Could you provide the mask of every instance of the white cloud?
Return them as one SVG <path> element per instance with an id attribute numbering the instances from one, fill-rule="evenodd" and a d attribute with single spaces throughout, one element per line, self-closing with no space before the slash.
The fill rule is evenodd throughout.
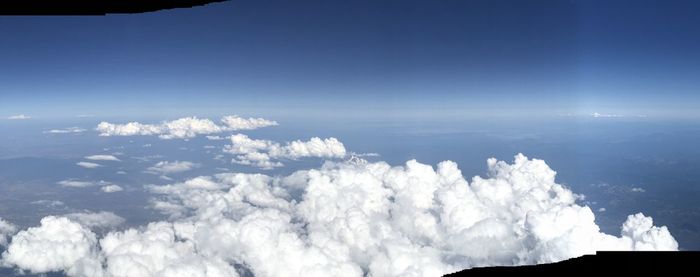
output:
<path id="1" fill-rule="evenodd" d="M 176 236 L 176 227 L 170 223 L 161 222 L 149 224 L 143 231 L 132 229 L 121 232 L 109 234 L 99 242 L 106 260 L 106 268 L 108 275 L 116 277 L 165 276 L 239 276 L 232 265 L 215 256 L 204 256 L 198 253 L 193 243 L 189 241 L 183 241 Z"/>
<path id="2" fill-rule="evenodd" d="M 116 174 L 125 175 L 128 173 L 124 171 L 117 171 Z"/>
<path id="3" fill-rule="evenodd" d="M 186 117 L 171 121 L 165 121 L 159 124 L 144 124 L 137 122 L 131 122 L 124 124 L 115 124 L 107 122 L 102 122 L 98 124 L 96 130 L 100 132 L 100 136 L 123 136 L 146 135 L 157 135 L 163 139 L 172 139 L 177 138 L 181 139 L 194 137 L 198 135 L 207 135 L 229 131 L 244 130 L 249 130 L 278 125 L 277 122 L 259 118 L 243 118 L 235 116 L 226 116 L 221 119 L 222 125 L 218 125 L 210 119 L 202 119 L 195 117 Z"/>
<path id="4" fill-rule="evenodd" d="M 265 127 L 273 126 L 277 126 L 278 124 L 277 122 L 261 118 L 247 118 L 247 119 L 239 117 L 235 115 L 230 116 L 225 116 L 220 120 L 227 126 L 227 130 L 235 131 L 242 130 L 250 130 L 257 129 Z"/>
<path id="5" fill-rule="evenodd" d="M 0 247 L 6 246 L 10 237 L 14 234 L 17 230 L 16 226 L 0 218 Z"/>
<path id="6" fill-rule="evenodd" d="M 146 173 L 166 175 L 174 173 L 178 173 L 190 170 L 199 166 L 199 164 L 194 163 L 187 161 L 162 161 L 155 164 L 154 166 L 147 168 Z"/>
<path id="7" fill-rule="evenodd" d="M 237 134 L 230 137 L 232 144 L 224 146 L 224 152 L 236 155 L 232 162 L 245 165 L 249 165 L 266 169 L 270 169 L 283 166 L 283 163 L 278 160 L 283 159 L 296 159 L 306 157 L 333 158 L 343 158 L 346 154 L 346 150 L 343 144 L 335 138 L 330 138 L 322 139 L 315 136 L 308 141 L 302 141 L 298 140 L 286 143 L 285 146 L 273 141 L 252 139 L 245 135 L 241 134 Z"/>
<path id="8" fill-rule="evenodd" d="M 100 186 L 102 191 L 106 193 L 118 192 L 124 190 L 120 186 L 104 181 L 100 180 L 99 182 L 89 181 L 81 181 L 71 179 L 67 180 L 64 180 L 57 183 L 65 187 L 80 188 L 84 188 L 96 186 Z"/>
<path id="9" fill-rule="evenodd" d="M 606 208 L 602 207 L 598 209 L 598 212 L 605 212 L 606 210 Z"/>
<path id="10" fill-rule="evenodd" d="M 49 216 L 42 219 L 40 227 L 33 227 L 20 232 L 14 236 L 6 251 L 2 254 L 4 264 L 12 265 L 35 274 L 56 271 L 64 271 L 73 276 L 100 276 L 95 272 L 102 272 L 95 248 L 97 240 L 94 234 L 87 228 L 66 218 Z"/>
<path id="11" fill-rule="evenodd" d="M 93 155 L 89 156 L 83 157 L 88 160 L 101 161 L 119 161 L 121 160 L 112 155 Z"/>
<path id="12" fill-rule="evenodd" d="M 20 115 L 14 115 L 6 117 L 6 119 L 11 120 L 23 120 L 30 119 L 33 117 L 22 114 L 18 114 Z"/>
<path id="13" fill-rule="evenodd" d="M 54 129 L 47 131 L 43 132 L 45 133 L 56 134 L 77 133 L 81 133 L 86 131 L 87 130 L 82 128 L 76 127 L 68 127 L 70 128 L 58 129 Z"/>
<path id="14" fill-rule="evenodd" d="M 623 115 L 615 114 L 603 114 L 596 112 L 595 112 L 591 114 L 592 117 L 597 118 L 619 118 L 624 117 Z"/>
<path id="15" fill-rule="evenodd" d="M 635 192 L 642 193 L 646 191 L 645 189 L 637 187 L 634 187 L 630 189 L 632 190 L 630 191 Z"/>
<path id="16" fill-rule="evenodd" d="M 530 160 L 519 154 L 512 165 L 489 159 L 489 178 L 474 177 L 470 185 L 464 178 L 454 162 L 441 162 L 436 169 L 410 160 L 405 167 L 392 167 L 384 163 L 327 163 L 321 169 L 296 172 L 288 177 L 274 177 L 258 174 L 218 174 L 215 178 L 199 177 L 175 185 L 147 187 L 153 192 L 164 196 L 153 201 L 153 207 L 177 219 L 183 226 L 179 235 L 186 241 L 192 241 L 200 251 L 240 264 L 246 264 L 256 276 L 298 276 L 307 274 L 360 276 L 439 275 L 475 266 L 516 265 L 553 262 L 603 250 L 677 250 L 678 244 L 665 227 L 654 227 L 650 218 L 637 214 L 628 218 L 619 237 L 608 235 L 600 232 L 590 207 L 576 205 L 576 195 L 554 181 L 555 173 L 541 160 Z"/>
<path id="17" fill-rule="evenodd" d="M 123 189 L 121 186 L 115 185 L 109 185 L 101 187 L 101 190 L 106 193 L 111 193 L 123 191 Z"/>
<path id="18" fill-rule="evenodd" d="M 518 155 L 512 164 L 492 159 L 488 159 L 488 176 L 465 179 L 455 163 L 446 160 L 435 168 L 412 160 L 401 166 L 391 166 L 383 162 L 370 163 L 326 162 L 321 168 L 296 172 L 288 176 L 271 176 L 260 174 L 224 173 L 209 177 L 199 177 L 170 185 L 145 187 L 157 196 L 152 201 L 153 208 L 171 216 L 171 221 L 152 223 L 143 228 L 109 233 L 97 244 L 90 232 L 74 222 L 71 231 L 50 235 L 49 231 L 70 223 L 50 224 L 42 219 L 41 233 L 34 228 L 16 234 L 4 256 L 5 262 L 33 272 L 64 270 L 74 276 L 164 276 L 177 273 L 189 276 L 237 276 L 233 264 L 244 267 L 256 276 L 437 276 L 471 267 L 547 263 L 593 253 L 598 250 L 677 250 L 679 246 L 666 227 L 655 227 L 651 218 L 640 213 L 627 217 L 618 236 L 601 233 L 590 207 L 577 205 L 575 193 L 555 182 L 555 173 L 543 161 Z M 11 250 L 16 249 L 41 249 L 50 254 L 39 257 L 38 252 Z M 102 258 L 103 264 L 94 266 L 95 256 Z M 91 268 L 105 269 L 85 274 Z M 53 239 L 51 244 L 42 241 Z"/>
<path id="19" fill-rule="evenodd" d="M 227 139 L 226 137 L 216 136 L 207 136 L 205 137 L 209 140 L 223 140 Z"/>
<path id="20" fill-rule="evenodd" d="M 93 182 L 86 181 L 68 180 L 64 180 L 57 183 L 65 187 L 70 187 L 81 188 L 93 186 L 97 185 L 97 183 Z"/>
<path id="21" fill-rule="evenodd" d="M 74 213 L 63 215 L 67 218 L 73 221 L 77 222 L 86 227 L 91 228 L 96 228 L 107 229 L 119 226 L 125 222 L 125 219 L 111 212 L 103 211 L 94 213 L 92 212 L 86 212 Z"/>
<path id="22" fill-rule="evenodd" d="M 86 168 L 91 169 L 103 166 L 101 165 L 96 163 L 88 162 L 80 161 L 82 162 L 77 162 L 76 165 Z"/>
<path id="23" fill-rule="evenodd" d="M 65 203 L 61 202 L 63 201 L 55 200 L 39 200 L 35 201 L 29 203 L 31 204 L 38 205 L 42 205 L 46 206 L 51 207 L 65 206 Z"/>

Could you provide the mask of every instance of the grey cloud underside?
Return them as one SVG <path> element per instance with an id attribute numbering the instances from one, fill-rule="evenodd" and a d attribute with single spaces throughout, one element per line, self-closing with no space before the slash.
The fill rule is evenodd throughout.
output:
<path id="1" fill-rule="evenodd" d="M 371 163 L 357 159 L 352 162 L 326 162 L 323 167 L 278 177 L 259 174 L 228 173 L 199 177 L 171 185 L 146 187 L 155 195 L 151 207 L 171 216 L 170 221 L 155 222 L 141 228 L 109 233 L 100 239 L 87 227 L 63 217 L 48 217 L 42 220 L 41 225 L 15 234 L 3 257 L 3 263 L 33 272 L 63 271 L 72 276 L 238 276 L 237 264 L 257 276 L 435 276 L 475 266 L 516 265 L 553 262 L 601 250 L 677 250 L 678 244 L 665 227 L 654 227 L 652 219 L 641 214 L 632 215 L 623 223 L 619 237 L 601 233 L 589 207 L 576 204 L 576 197 L 571 191 L 555 182 L 555 173 L 542 161 L 518 155 L 512 164 L 488 159 L 489 177 L 475 177 L 468 183 L 454 162 L 441 162 L 436 168 L 413 161 L 393 167 L 383 162 Z"/>

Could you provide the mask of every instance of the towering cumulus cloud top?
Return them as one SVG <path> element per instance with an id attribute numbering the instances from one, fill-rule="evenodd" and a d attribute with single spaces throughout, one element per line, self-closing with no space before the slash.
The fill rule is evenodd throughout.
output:
<path id="1" fill-rule="evenodd" d="M 619 237 L 601 233 L 589 207 L 576 205 L 576 195 L 555 181 L 555 173 L 543 161 L 518 155 L 511 164 L 493 159 L 488 160 L 488 176 L 466 180 L 454 162 L 440 162 L 436 168 L 412 160 L 401 166 L 393 167 L 383 162 L 326 162 L 321 168 L 296 172 L 288 176 L 276 177 L 259 174 L 230 173 L 198 177 L 181 183 L 147 187 L 154 195 L 153 208 L 171 216 L 171 221 L 152 223 L 143 228 L 109 233 L 97 243 L 94 234 L 80 225 L 64 218 L 45 217 L 41 226 L 21 232 L 14 237 L 3 257 L 4 263 L 35 272 L 62 270 L 74 276 L 236 276 L 245 271 L 260 276 L 435 276 L 477 266 L 517 265 L 553 262 L 603 250 L 677 250 L 678 245 L 666 228 L 653 226 L 652 219 L 641 214 L 632 215 L 623 223 Z M 38 250 L 46 251 L 51 255 L 40 255 Z"/>
<path id="2" fill-rule="evenodd" d="M 209 119 L 202 119 L 195 117 L 186 117 L 171 121 L 165 121 L 158 124 L 144 124 L 137 122 L 131 122 L 124 124 L 115 124 L 107 122 L 103 122 L 99 123 L 96 129 L 100 134 L 100 136 L 124 136 L 147 135 L 157 135 L 163 139 L 174 139 L 191 138 L 200 135 L 205 135 L 219 133 L 228 131 L 249 130 L 278 125 L 278 122 L 260 118 L 243 118 L 234 115 L 230 116 L 226 116 L 221 119 L 222 125 L 217 124 Z"/>

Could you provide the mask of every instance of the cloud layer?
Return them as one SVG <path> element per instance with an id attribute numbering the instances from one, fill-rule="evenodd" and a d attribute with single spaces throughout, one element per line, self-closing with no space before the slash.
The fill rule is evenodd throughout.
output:
<path id="1" fill-rule="evenodd" d="M 205 135 L 219 133 L 228 131 L 249 130 L 278 125 L 278 122 L 260 118 L 243 118 L 233 115 L 222 117 L 220 126 L 210 119 L 202 119 L 195 117 L 186 117 L 171 121 L 165 121 L 159 124 L 144 124 L 137 122 L 131 122 L 124 124 L 115 124 L 107 122 L 103 122 L 99 123 L 96 129 L 100 134 L 100 136 L 123 136 L 146 135 L 157 135 L 163 139 L 174 139 L 191 138 L 200 135 Z"/>
<path id="2" fill-rule="evenodd" d="M 261 174 L 227 173 L 209 177 L 204 176 L 169 185 L 146 187 L 158 197 L 153 199 L 153 208 L 171 216 L 171 222 L 156 222 L 142 228 L 109 233 L 98 242 L 90 230 L 66 218 L 46 217 L 39 226 L 17 233 L 3 257 L 4 262 L 35 273 L 62 270 L 73 276 L 237 276 L 234 264 L 257 276 L 434 276 L 476 266 L 517 265 L 553 262 L 603 250 L 677 250 L 678 245 L 666 227 L 654 227 L 652 219 L 641 214 L 632 215 L 623 223 L 619 237 L 601 233 L 589 207 L 576 204 L 576 197 L 571 191 L 555 182 L 555 173 L 543 161 L 518 155 L 511 164 L 493 159 L 488 160 L 488 176 L 466 180 L 454 162 L 446 161 L 434 167 L 411 160 L 403 166 L 391 166 L 383 162 L 371 163 L 357 159 L 353 162 L 327 162 L 319 169 L 298 171 L 288 176 L 275 177 Z M 39 248 L 48 255 L 40 255 Z"/>
<path id="3" fill-rule="evenodd" d="M 270 169 L 283 166 L 281 159 L 297 159 L 307 157 L 332 158 L 344 158 L 347 152 L 342 142 L 334 138 L 329 138 L 323 139 L 314 137 L 307 141 L 296 140 L 282 145 L 274 141 L 253 139 L 243 134 L 237 134 L 230 137 L 231 144 L 225 146 L 224 151 L 235 156 L 232 162 L 245 165 L 249 165 L 266 169 Z"/>

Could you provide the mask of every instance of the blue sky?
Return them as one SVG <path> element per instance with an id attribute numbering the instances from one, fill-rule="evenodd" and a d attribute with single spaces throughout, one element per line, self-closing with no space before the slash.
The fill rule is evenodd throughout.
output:
<path id="1" fill-rule="evenodd" d="M 700 50 L 700 18 L 694 15 L 700 4 L 693 1 L 356 1 L 341 3 L 336 1 L 233 1 L 192 9 L 165 11 L 147 14 L 85 17 L 0 18 L 0 58 L 0 109 L 3 117 L 15 114 L 27 114 L 37 117 L 71 117 L 81 113 L 99 116 L 168 116 L 222 114 L 233 112 L 255 115 L 293 114 L 297 115 L 352 114 L 359 110 L 369 116 L 424 114 L 452 116 L 491 115 L 519 116 L 604 113 L 661 117 L 697 117 Z"/>

